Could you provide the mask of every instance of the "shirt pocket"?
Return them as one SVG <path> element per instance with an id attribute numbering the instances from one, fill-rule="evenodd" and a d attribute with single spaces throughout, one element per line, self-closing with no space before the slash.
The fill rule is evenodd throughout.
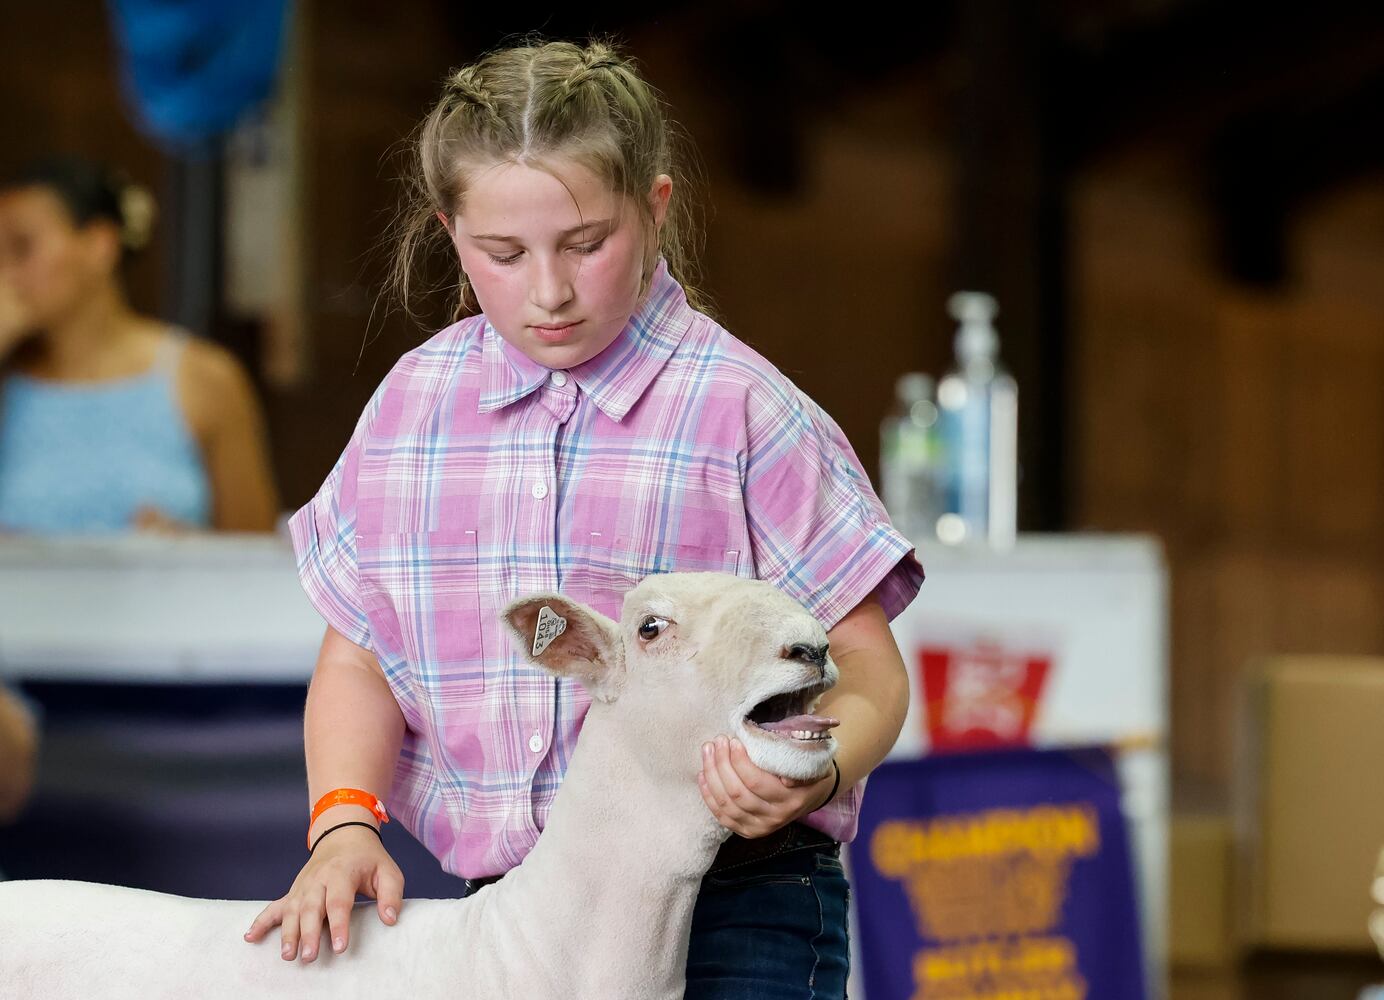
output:
<path id="1" fill-rule="evenodd" d="M 586 604 L 614 620 L 620 620 L 624 596 L 646 576 L 657 573 L 686 572 L 719 572 L 743 576 L 749 562 L 740 546 L 729 543 L 716 545 L 698 544 L 663 545 L 654 551 L 642 550 L 634 539 L 613 538 L 601 532 L 592 531 L 572 545 L 571 558 L 560 589 L 563 594 Z"/>
<path id="2" fill-rule="evenodd" d="M 432 698 L 446 700 L 448 695 L 483 691 L 485 686 L 485 652 L 482 573 L 478 555 L 478 532 L 474 529 L 449 528 L 445 530 L 364 535 L 357 537 L 357 554 L 363 604 L 377 642 L 393 646 L 388 651 L 406 660 L 415 685 L 425 689 Z"/>

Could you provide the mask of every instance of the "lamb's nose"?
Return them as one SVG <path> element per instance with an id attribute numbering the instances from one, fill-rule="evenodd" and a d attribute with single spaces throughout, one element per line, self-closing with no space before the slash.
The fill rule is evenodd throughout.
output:
<path id="1" fill-rule="evenodd" d="M 816 665 L 819 670 L 824 673 L 828 649 L 828 644 L 812 645 L 797 643 L 789 647 L 784 652 L 784 658 Z"/>

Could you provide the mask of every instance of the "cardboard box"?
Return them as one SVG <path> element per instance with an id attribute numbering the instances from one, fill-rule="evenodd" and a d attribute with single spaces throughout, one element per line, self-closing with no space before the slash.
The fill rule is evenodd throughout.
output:
<path id="1" fill-rule="evenodd" d="M 1251 947 L 1374 953 L 1366 922 L 1373 907 L 1370 894 L 1375 864 L 1384 841 L 1384 659 L 1305 656 L 1278 658 L 1258 665 L 1249 675 L 1235 783 L 1238 896 L 1244 904 L 1239 916 L 1242 943 Z"/>

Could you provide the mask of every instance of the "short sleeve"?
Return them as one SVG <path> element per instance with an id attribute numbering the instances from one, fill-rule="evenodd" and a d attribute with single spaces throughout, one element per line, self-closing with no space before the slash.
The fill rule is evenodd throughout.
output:
<path id="1" fill-rule="evenodd" d="M 356 501 L 360 458 L 381 395 L 378 391 L 363 414 L 350 441 L 315 496 L 289 519 L 289 530 L 296 557 L 300 582 L 313 606 L 332 628 L 351 641 L 367 649 L 371 648 L 370 628 L 361 597 L 357 563 L 356 533 L 357 515 Z"/>
<path id="2" fill-rule="evenodd" d="M 757 574 L 794 597 L 830 629 L 865 598 L 874 593 L 891 621 L 915 598 L 925 575 L 910 542 L 893 528 L 860 463 L 837 424 L 817 404 L 781 376 L 753 386 L 747 398 L 746 451 L 743 462 L 746 511 Z"/>

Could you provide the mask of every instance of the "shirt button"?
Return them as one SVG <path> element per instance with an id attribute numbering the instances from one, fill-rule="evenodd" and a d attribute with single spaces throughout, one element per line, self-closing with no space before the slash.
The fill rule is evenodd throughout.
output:
<path id="1" fill-rule="evenodd" d="M 531 493 L 534 498 L 540 500 L 544 499 L 548 494 L 548 488 L 545 483 L 539 482 L 532 485 Z"/>
<path id="2" fill-rule="evenodd" d="M 550 376 L 552 384 L 559 387 L 563 387 L 567 384 L 568 378 L 567 374 L 562 371 L 553 371 Z"/>
<path id="3" fill-rule="evenodd" d="M 530 749 L 533 753 L 538 753 L 542 751 L 544 743 L 540 732 L 536 731 L 531 737 L 528 744 Z"/>

